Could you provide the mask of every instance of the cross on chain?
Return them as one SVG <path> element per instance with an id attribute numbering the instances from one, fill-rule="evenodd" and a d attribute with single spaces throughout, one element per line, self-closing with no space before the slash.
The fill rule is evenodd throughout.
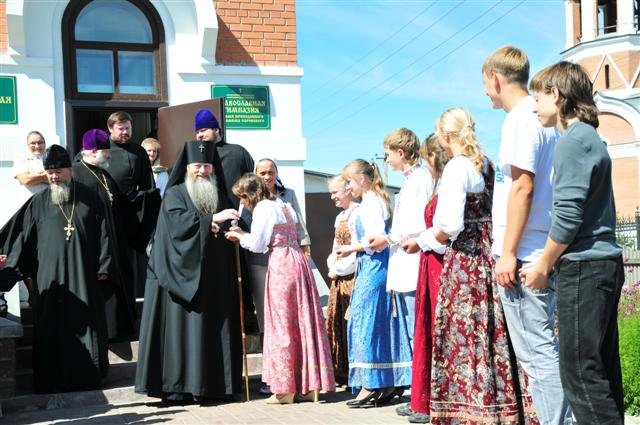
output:
<path id="1" fill-rule="evenodd" d="M 75 231 L 75 229 L 73 225 L 69 222 L 68 222 L 64 229 L 66 232 L 66 240 L 69 241 L 71 237 L 73 231 Z"/>

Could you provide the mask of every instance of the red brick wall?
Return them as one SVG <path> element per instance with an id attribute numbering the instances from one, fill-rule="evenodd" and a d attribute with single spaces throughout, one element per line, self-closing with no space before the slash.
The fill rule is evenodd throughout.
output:
<path id="1" fill-rule="evenodd" d="M 0 0 L 0 54 L 6 53 L 8 48 L 8 30 L 6 14 L 6 0 Z"/>
<path id="2" fill-rule="evenodd" d="M 279 66 L 297 66 L 296 16 L 295 11 L 295 0 L 222 0 L 214 2 L 218 18 L 219 28 L 216 52 L 216 63 L 224 65 L 256 65 Z"/>

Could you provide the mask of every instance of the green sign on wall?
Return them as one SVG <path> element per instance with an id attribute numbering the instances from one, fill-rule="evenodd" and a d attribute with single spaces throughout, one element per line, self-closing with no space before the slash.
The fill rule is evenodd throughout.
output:
<path id="1" fill-rule="evenodd" d="M 18 124 L 17 101 L 17 95 L 16 76 L 0 76 L 0 124 Z"/>
<path id="2" fill-rule="evenodd" d="M 211 85 L 211 94 L 212 98 L 225 97 L 225 124 L 227 129 L 244 129 L 248 130 L 259 129 L 270 129 L 270 109 L 269 88 L 265 86 L 214 85 Z"/>

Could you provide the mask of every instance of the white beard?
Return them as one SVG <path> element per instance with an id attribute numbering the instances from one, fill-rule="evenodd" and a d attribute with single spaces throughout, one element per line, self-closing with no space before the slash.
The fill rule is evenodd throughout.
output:
<path id="1" fill-rule="evenodd" d="M 218 206 L 217 180 L 214 174 L 206 179 L 192 177 L 189 173 L 185 177 L 185 185 L 188 193 L 192 201 L 198 210 L 207 213 L 216 213 Z"/>
<path id="2" fill-rule="evenodd" d="M 55 184 L 50 184 L 51 198 L 52 203 L 59 206 L 64 204 L 68 202 L 70 197 L 70 183 L 61 183 L 57 185 Z"/>
<path id="3" fill-rule="evenodd" d="M 104 153 L 102 151 L 97 155 L 95 165 L 96 166 L 102 169 L 107 170 L 109 167 L 109 160 Z"/>

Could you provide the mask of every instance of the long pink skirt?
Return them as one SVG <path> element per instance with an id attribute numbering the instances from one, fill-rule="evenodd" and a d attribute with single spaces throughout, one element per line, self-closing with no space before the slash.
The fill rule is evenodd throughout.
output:
<path id="1" fill-rule="evenodd" d="M 335 382 L 330 347 L 314 278 L 308 262 L 301 249 L 295 244 L 280 246 L 272 246 L 266 275 L 264 317 L 265 328 L 263 350 L 263 371 L 262 380 L 270 386 L 272 392 L 276 394 L 293 393 L 306 393 L 313 390 L 335 391 Z"/>

